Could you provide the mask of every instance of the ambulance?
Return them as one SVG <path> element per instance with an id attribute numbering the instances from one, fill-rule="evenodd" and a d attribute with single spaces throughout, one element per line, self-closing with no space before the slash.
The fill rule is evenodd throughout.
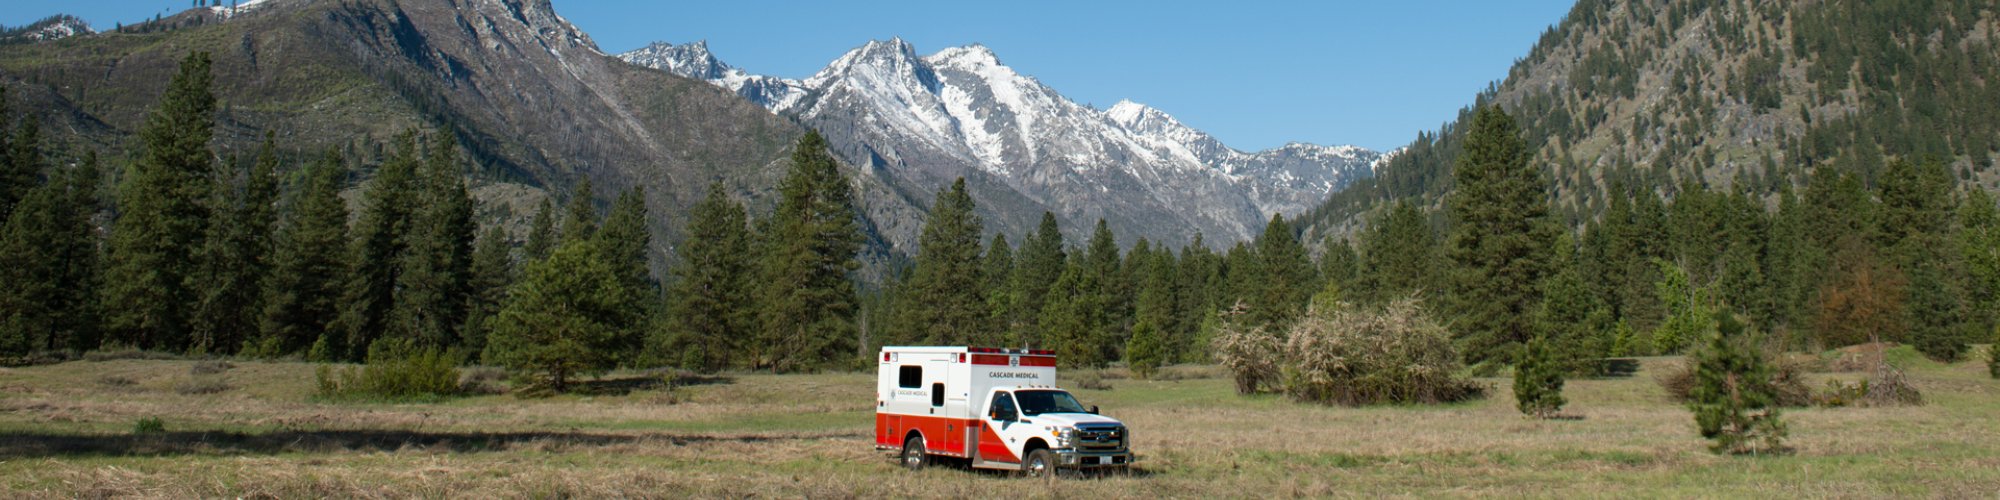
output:
<path id="1" fill-rule="evenodd" d="M 1056 386 L 1056 358 L 1053 351 L 970 347 L 915 347 L 893 346 L 882 348 L 879 358 L 875 447 L 879 450 L 897 450 L 901 465 L 916 470 L 944 458 L 969 462 L 972 467 L 1022 472 L 1032 476 L 1048 475 L 1058 469 L 1123 469 L 1133 462 L 1129 430 L 1120 421 L 1098 414 L 1096 407 L 1084 407 L 1072 394 Z"/>

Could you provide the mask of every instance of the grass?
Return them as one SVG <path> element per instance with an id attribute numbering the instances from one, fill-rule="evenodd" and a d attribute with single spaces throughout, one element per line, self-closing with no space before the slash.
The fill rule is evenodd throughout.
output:
<path id="1" fill-rule="evenodd" d="M 1635 377 L 1569 381 L 1565 412 L 1581 420 L 1547 421 L 1522 417 L 1505 390 L 1479 401 L 1437 406 L 1319 407 L 1267 396 L 1241 397 L 1213 370 L 1188 367 L 1178 380 L 1135 380 L 1107 373 L 1108 390 L 1078 390 L 1080 398 L 1133 426 L 1139 474 L 1043 484 L 959 468 L 906 472 L 871 447 L 872 374 L 773 375 L 740 373 L 681 387 L 637 385 L 628 390 L 527 400 L 501 395 L 473 396 L 429 404 L 313 401 L 312 364 L 232 362 L 229 391 L 186 395 L 176 390 L 202 361 L 131 359 L 0 369 L 0 497 L 155 496 L 724 497 L 992 496 L 997 487 L 1032 497 L 1499 496 L 1867 496 L 1991 497 L 2000 483 L 2000 382 L 1987 378 L 1982 363 L 1917 364 L 1909 374 L 1931 403 L 1920 407 L 1787 410 L 1795 454 L 1775 457 L 1722 457 L 1707 452 L 1687 411 L 1669 400 L 1650 375 L 1676 359 L 1654 358 Z"/>

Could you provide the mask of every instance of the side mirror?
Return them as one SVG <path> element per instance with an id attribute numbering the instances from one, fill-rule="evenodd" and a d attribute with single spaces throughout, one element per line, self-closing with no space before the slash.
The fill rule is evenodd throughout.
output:
<path id="1" fill-rule="evenodd" d="M 1098 406 L 1094 405 L 1093 405 L 1089 407 L 1089 413 L 1092 414 L 1098 414 L 1099 410 Z"/>

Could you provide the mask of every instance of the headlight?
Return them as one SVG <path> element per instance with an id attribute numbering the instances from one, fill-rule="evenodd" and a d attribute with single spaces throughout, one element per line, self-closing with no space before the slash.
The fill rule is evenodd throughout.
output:
<path id="1" fill-rule="evenodd" d="M 1066 447 L 1075 442 L 1077 438 L 1077 430 L 1073 428 L 1050 428 L 1051 436 L 1056 439 L 1059 447 Z"/>

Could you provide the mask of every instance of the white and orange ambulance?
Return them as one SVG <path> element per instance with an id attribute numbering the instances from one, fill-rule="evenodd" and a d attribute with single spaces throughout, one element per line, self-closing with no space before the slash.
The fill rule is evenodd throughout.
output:
<path id="1" fill-rule="evenodd" d="M 918 469 L 941 457 L 968 460 L 973 467 L 1019 471 L 1032 475 L 1048 474 L 1056 468 L 1085 469 L 1128 466 L 1132 461 L 1129 430 L 1118 420 L 1097 414 L 1096 407 L 1085 408 L 1074 396 L 1056 386 L 1056 358 L 1053 351 L 967 347 L 912 347 L 894 346 L 882 348 L 878 370 L 878 395 L 875 448 L 899 451 L 902 465 Z"/>

